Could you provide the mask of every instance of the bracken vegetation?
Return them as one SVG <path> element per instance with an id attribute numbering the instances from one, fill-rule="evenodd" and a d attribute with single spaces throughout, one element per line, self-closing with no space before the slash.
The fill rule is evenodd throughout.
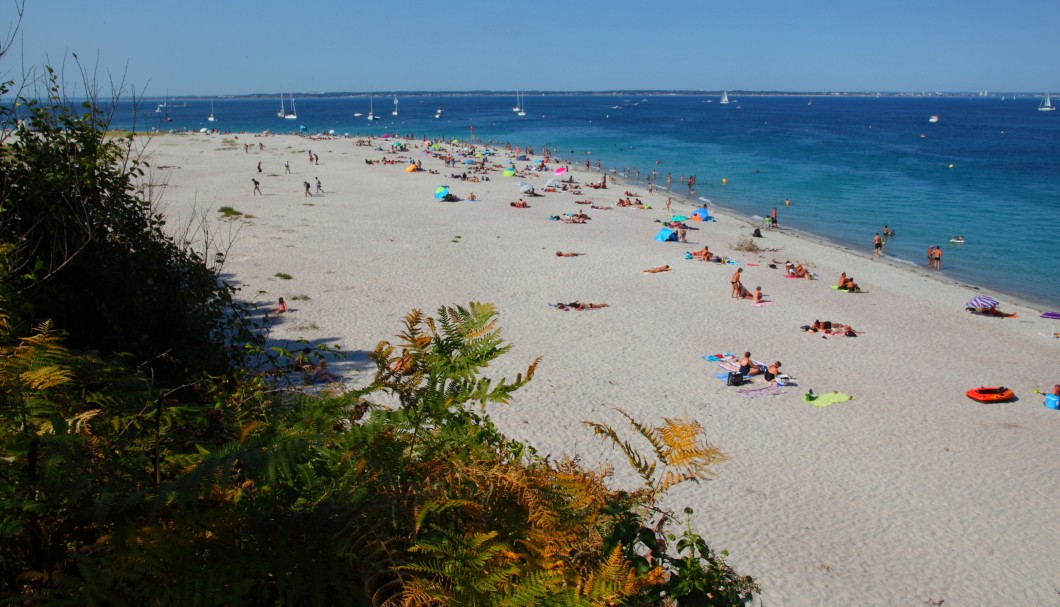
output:
<path id="1" fill-rule="evenodd" d="M 643 481 L 633 492 L 610 489 L 607 469 L 590 469 L 572 459 L 552 460 L 502 434 L 485 413 L 485 407 L 512 404 L 515 393 L 535 376 L 536 360 L 514 378 L 488 378 L 482 371 L 511 348 L 501 337 L 498 312 L 489 304 L 443 307 L 433 316 L 412 310 L 394 342 L 382 341 L 371 356 L 376 371 L 370 384 L 338 395 L 296 389 L 284 381 L 290 353 L 272 353 L 234 290 L 219 280 L 222 255 L 198 251 L 164 234 L 164 220 L 135 186 L 143 171 L 128 139 L 107 139 L 94 102 L 73 111 L 49 71 L 47 101 L 23 100 L 0 115 L 9 132 L 0 168 L 0 605 L 201 605 L 504 606 L 735 605 L 749 602 L 757 587 L 752 579 L 738 574 L 685 521 L 679 531 L 660 500 L 676 484 L 708 480 L 725 455 L 705 442 L 698 422 L 666 418 L 658 428 L 628 417 L 629 431 L 591 422 L 589 428 L 623 452 Z M 251 360 L 272 361 L 267 369 L 251 369 Z"/>

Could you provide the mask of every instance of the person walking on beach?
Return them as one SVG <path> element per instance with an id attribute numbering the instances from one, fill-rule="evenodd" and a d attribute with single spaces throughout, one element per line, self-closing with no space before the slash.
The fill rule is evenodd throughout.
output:
<path id="1" fill-rule="evenodd" d="M 665 205 L 665 210 L 670 213 L 671 207 L 671 198 L 667 197 Z"/>
<path id="2" fill-rule="evenodd" d="M 291 170 L 290 168 L 289 161 L 285 161 L 285 174 L 291 174 Z"/>
<path id="3" fill-rule="evenodd" d="M 930 245 L 927 252 L 927 257 L 929 268 L 934 269 L 934 249 L 935 249 L 934 245 Z"/>
<path id="4" fill-rule="evenodd" d="M 312 195 L 311 190 L 310 192 L 311 186 L 310 182 L 306 181 L 304 181 L 304 197 L 311 197 Z"/>
<path id="5" fill-rule="evenodd" d="M 324 190 L 322 189 L 322 185 L 320 179 L 317 177 L 315 177 L 315 181 L 316 191 L 317 194 L 324 194 Z"/>
<path id="6" fill-rule="evenodd" d="M 771 229 L 777 227 L 778 227 L 777 212 L 777 207 L 773 207 L 771 214 Z"/>
<path id="7" fill-rule="evenodd" d="M 940 246 L 936 245 L 934 253 L 934 266 L 937 271 L 941 271 L 941 263 L 942 251 Z"/>
<path id="8" fill-rule="evenodd" d="M 252 177 L 252 181 L 254 186 L 253 191 L 253 195 L 263 195 L 260 189 L 260 182 Z"/>
<path id="9" fill-rule="evenodd" d="M 882 239 L 879 233 L 877 232 L 874 237 L 873 244 L 874 242 L 874 256 L 879 257 L 882 252 Z"/>
<path id="10" fill-rule="evenodd" d="M 257 171 L 258 173 L 262 173 L 263 172 L 261 160 L 257 164 Z"/>

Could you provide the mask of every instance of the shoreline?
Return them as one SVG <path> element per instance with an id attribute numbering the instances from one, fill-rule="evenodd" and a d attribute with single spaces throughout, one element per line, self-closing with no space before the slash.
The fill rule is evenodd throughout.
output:
<path id="1" fill-rule="evenodd" d="M 573 455 L 589 466 L 614 464 L 617 487 L 635 482 L 621 457 L 581 425 L 587 418 L 616 425 L 619 407 L 643 422 L 687 414 L 704 425 L 711 442 L 733 457 L 710 483 L 680 488 L 664 500 L 668 509 L 694 508 L 693 523 L 713 548 L 729 550 L 729 562 L 762 583 L 764 605 L 810 605 L 843 603 L 920 604 L 930 597 L 958 604 L 1005 604 L 1014 593 L 1039 604 L 1055 596 L 1053 563 L 1060 561 L 1056 442 L 1060 419 L 1033 391 L 1056 384 L 1060 341 L 1039 335 L 1049 326 L 1032 309 L 1003 302 L 1019 319 L 972 316 L 962 309 L 973 290 L 891 262 L 884 263 L 788 230 L 766 231 L 758 246 L 782 249 L 777 255 L 811 264 L 822 280 L 785 279 L 782 271 L 767 268 L 773 254 L 735 251 L 733 244 L 750 233 L 752 223 L 718 209 L 718 222 L 691 224 L 687 244 L 655 241 L 666 193 L 640 197 L 654 208 L 597 210 L 573 203 L 584 198 L 611 208 L 624 189 L 646 192 L 624 179 L 610 188 L 527 198 L 531 208 L 512 208 L 519 180 L 490 171 L 490 181 L 461 182 L 415 139 L 405 155 L 440 173 L 405 173 L 406 164 L 365 164 L 401 155 L 344 138 L 312 140 L 289 136 L 239 136 L 239 143 L 265 144 L 261 152 L 220 144 L 225 137 L 194 134 L 151 141 L 153 178 L 168 180 L 164 202 L 173 227 L 199 212 L 226 230 L 214 211 L 224 204 L 252 217 L 226 227 L 240 230 L 224 269 L 242 288 L 238 297 L 268 311 L 282 295 L 293 305 L 288 313 L 269 317 L 269 346 L 339 345 L 345 354 L 328 366 L 349 386 L 363 385 L 372 374 L 367 355 L 380 339 L 392 340 L 407 312 L 483 300 L 497 306 L 505 340 L 514 349 L 487 370 L 490 377 L 510 377 L 541 355 L 536 377 L 506 406 L 487 409 L 501 431 L 551 457 Z M 703 356 L 747 350 L 758 360 L 780 360 L 797 382 L 776 396 L 749 396 L 715 378 L 723 369 Z M 684 259 L 683 253 L 704 246 L 738 261 L 749 289 L 759 285 L 775 305 L 760 307 L 729 297 L 732 266 Z M 964 391 L 980 385 L 1007 385 L 1020 399 L 1001 406 L 970 402 Z M 854 338 L 808 334 L 798 328 L 817 319 L 853 325 L 860 333 Z M 802 401 L 806 390 L 849 393 L 855 400 L 822 408 Z M 867 292 L 849 295 L 829 288 L 840 271 L 853 275 Z M 462 198 L 475 191 L 477 202 L 439 202 L 431 194 L 440 183 Z M 603 310 L 562 311 L 548 305 L 557 302 L 609 303 Z M 581 226 L 548 219 L 582 209 L 592 218 Z M 301 183 L 320 177 L 326 195 L 307 197 Z M 583 184 L 600 178 L 572 163 L 569 175 Z M 696 204 L 674 197 L 674 213 Z M 250 178 L 260 179 L 264 196 L 253 195 Z M 308 149 L 319 155 L 321 164 L 307 164 Z M 555 251 L 577 251 L 580 257 L 558 258 Z M 670 272 L 643 272 L 667 264 Z"/>

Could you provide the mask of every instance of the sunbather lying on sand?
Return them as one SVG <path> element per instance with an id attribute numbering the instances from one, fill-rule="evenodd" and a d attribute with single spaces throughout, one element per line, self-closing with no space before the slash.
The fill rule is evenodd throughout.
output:
<path id="1" fill-rule="evenodd" d="M 569 252 L 564 252 L 558 251 L 554 254 L 559 257 L 573 257 L 577 256 L 584 255 L 583 253 Z"/>
<path id="2" fill-rule="evenodd" d="M 969 307 L 966 310 L 975 314 L 983 315 L 1006 318 L 1014 318 L 1018 315 L 1015 313 L 1005 313 L 995 308 L 978 309 Z"/>
<path id="3" fill-rule="evenodd" d="M 690 254 L 693 258 L 705 261 L 709 261 L 712 260 L 713 256 L 709 249 L 709 246 L 705 245 L 703 249 L 698 251 L 694 251 Z"/>
<path id="4" fill-rule="evenodd" d="M 577 200 L 576 199 L 575 204 L 587 205 L 591 205 L 593 201 L 587 200 Z"/>
<path id="5" fill-rule="evenodd" d="M 642 272 L 649 273 L 653 273 L 666 272 L 671 271 L 670 265 L 662 265 L 664 266 L 659 266 L 647 269 Z"/>
<path id="6" fill-rule="evenodd" d="M 590 208 L 592 209 L 599 210 L 610 210 L 613 208 L 612 207 L 608 205 L 604 205 L 592 204 Z"/>
<path id="7" fill-rule="evenodd" d="M 562 310 L 590 310 L 608 307 L 610 304 L 600 304 L 588 303 L 572 302 L 567 304 L 561 303 L 554 304 L 556 307 Z"/>
<path id="8" fill-rule="evenodd" d="M 516 202 L 510 202 L 510 206 L 517 208 L 530 208 L 530 206 L 525 200 L 521 199 Z"/>
<path id="9" fill-rule="evenodd" d="M 830 321 L 823 321 L 815 320 L 812 325 L 805 326 L 805 330 L 810 333 L 818 333 L 836 335 L 855 336 L 858 332 L 851 326 L 838 323 L 834 323 Z"/>

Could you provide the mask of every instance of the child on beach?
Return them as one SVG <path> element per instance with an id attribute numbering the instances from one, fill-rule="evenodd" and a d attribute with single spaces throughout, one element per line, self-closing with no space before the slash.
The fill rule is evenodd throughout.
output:
<path id="1" fill-rule="evenodd" d="M 288 311 L 287 303 L 285 301 L 283 297 L 279 297 L 278 305 L 275 309 L 274 312 L 278 314 L 280 313 L 284 313 Z"/>

